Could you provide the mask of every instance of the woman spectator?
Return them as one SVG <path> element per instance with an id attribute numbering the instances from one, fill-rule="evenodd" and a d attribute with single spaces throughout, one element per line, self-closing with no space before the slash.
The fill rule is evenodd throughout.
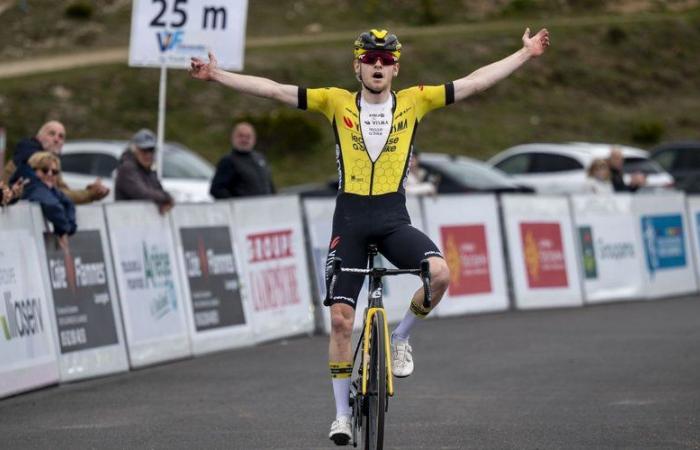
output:
<path id="1" fill-rule="evenodd" d="M 21 177 L 30 180 L 25 189 L 23 198 L 33 202 L 40 203 L 44 216 L 52 223 L 54 233 L 62 244 L 67 243 L 67 236 L 74 234 L 77 228 L 75 216 L 75 208 L 73 202 L 57 188 L 57 181 L 60 170 L 60 161 L 57 156 L 49 152 L 43 151 L 36 153 L 29 158 L 28 165 L 23 164 L 18 168 Z"/>
<path id="2" fill-rule="evenodd" d="M 586 193 L 609 194 L 614 193 L 611 181 L 611 173 L 610 168 L 606 160 L 600 159 L 594 159 L 588 169 L 586 182 L 584 190 Z"/>

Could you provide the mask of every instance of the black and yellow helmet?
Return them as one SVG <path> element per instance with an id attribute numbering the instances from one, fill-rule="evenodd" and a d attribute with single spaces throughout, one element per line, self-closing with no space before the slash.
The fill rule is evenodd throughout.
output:
<path id="1" fill-rule="evenodd" d="M 357 58 L 364 53 L 368 51 L 384 51 L 391 52 L 397 62 L 400 57 L 402 46 L 396 35 L 390 33 L 386 30 L 382 30 L 372 29 L 372 30 L 361 33 L 354 43 L 354 57 Z"/>

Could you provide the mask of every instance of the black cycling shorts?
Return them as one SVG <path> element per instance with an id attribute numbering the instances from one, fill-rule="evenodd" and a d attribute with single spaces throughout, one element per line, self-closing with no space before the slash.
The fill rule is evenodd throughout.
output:
<path id="1" fill-rule="evenodd" d="M 367 244 L 376 244 L 380 253 L 399 269 L 418 269 L 422 260 L 432 256 L 443 257 L 436 245 L 422 232 L 412 226 L 405 204 L 405 196 L 400 193 L 393 193 L 377 196 L 364 196 L 342 193 L 337 198 L 333 221 L 333 228 L 326 265 L 326 282 L 327 288 L 330 280 L 333 258 L 338 257 L 342 259 L 342 266 L 348 268 L 367 268 Z M 363 284 L 365 275 L 342 272 L 337 277 L 331 303 L 345 303 L 355 308 L 358 296 Z"/>

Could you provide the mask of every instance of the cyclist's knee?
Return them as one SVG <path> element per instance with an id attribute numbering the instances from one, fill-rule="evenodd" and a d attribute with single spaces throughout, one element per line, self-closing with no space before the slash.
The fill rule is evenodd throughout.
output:
<path id="1" fill-rule="evenodd" d="M 430 260 L 431 278 L 431 288 L 435 291 L 444 292 L 448 287 L 450 280 L 450 273 L 449 268 L 444 259 L 440 258 L 433 258 Z"/>
<path id="2" fill-rule="evenodd" d="M 331 327 L 334 334 L 340 337 L 350 338 L 352 334 L 352 330 L 355 312 L 349 305 L 343 304 L 335 304 L 331 306 Z"/>

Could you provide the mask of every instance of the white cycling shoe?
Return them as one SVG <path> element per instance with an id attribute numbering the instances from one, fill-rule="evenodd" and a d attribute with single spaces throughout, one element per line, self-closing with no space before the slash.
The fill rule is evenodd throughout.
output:
<path id="1" fill-rule="evenodd" d="M 335 444 L 339 446 L 343 446 L 348 445 L 352 437 L 351 420 L 351 416 L 341 416 L 332 423 L 330 432 L 329 437 Z"/>
<path id="2" fill-rule="evenodd" d="M 391 347 L 392 359 L 392 372 L 395 377 L 402 378 L 407 377 L 413 373 L 414 369 L 414 365 L 412 355 L 412 349 L 407 340 L 392 339 Z"/>

